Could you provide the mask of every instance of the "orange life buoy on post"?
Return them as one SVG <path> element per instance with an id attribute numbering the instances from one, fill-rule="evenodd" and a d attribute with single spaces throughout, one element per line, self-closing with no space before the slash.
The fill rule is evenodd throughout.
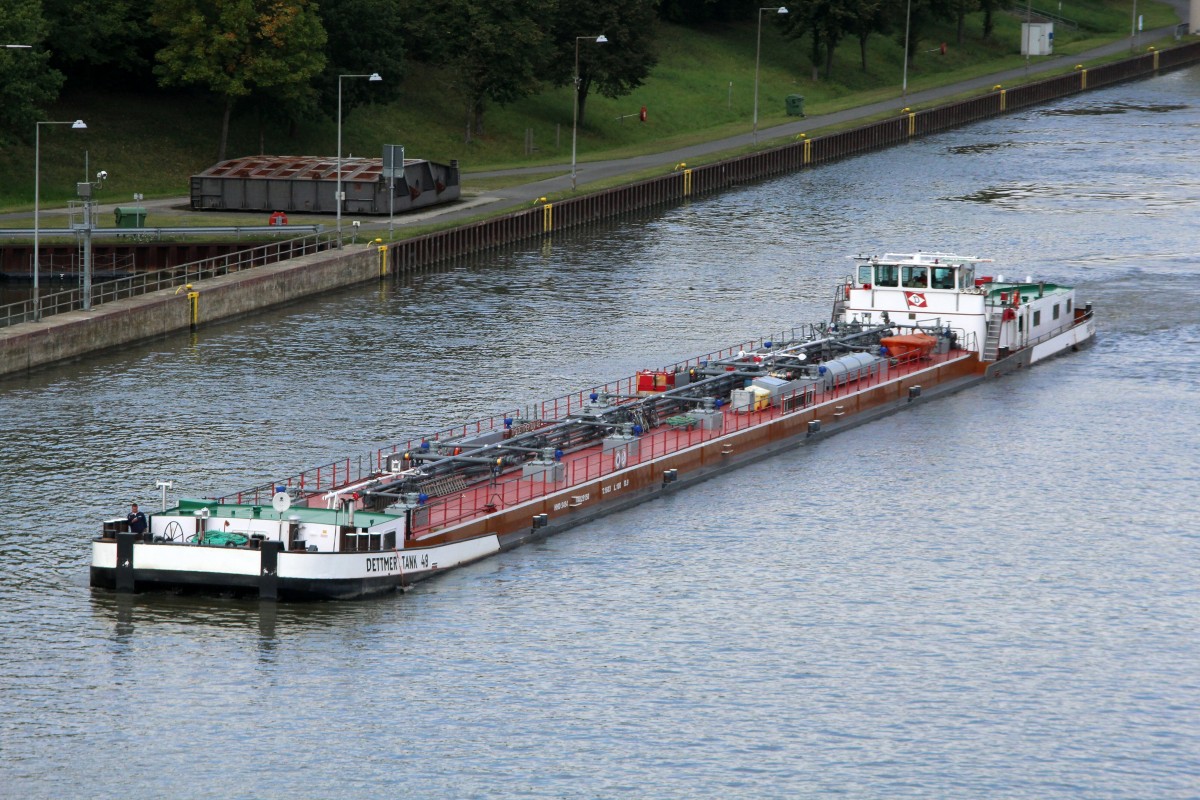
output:
<path id="1" fill-rule="evenodd" d="M 850 291 L 851 287 L 848 283 L 844 285 L 844 299 L 849 301 L 850 295 Z"/>

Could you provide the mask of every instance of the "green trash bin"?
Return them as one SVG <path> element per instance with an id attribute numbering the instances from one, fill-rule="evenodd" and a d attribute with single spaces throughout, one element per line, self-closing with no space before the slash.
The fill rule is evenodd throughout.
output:
<path id="1" fill-rule="evenodd" d="M 786 114 L 789 116 L 798 116 L 805 117 L 804 106 L 804 96 L 794 94 L 786 96 Z"/>
<path id="2" fill-rule="evenodd" d="M 114 211 L 116 227 L 123 228 L 144 228 L 145 224 L 147 212 L 144 207 L 116 207 Z"/>

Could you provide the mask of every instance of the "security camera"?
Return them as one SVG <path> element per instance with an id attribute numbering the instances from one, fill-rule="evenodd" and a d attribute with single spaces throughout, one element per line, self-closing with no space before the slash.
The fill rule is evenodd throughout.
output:
<path id="1" fill-rule="evenodd" d="M 97 173 L 97 179 L 102 181 L 107 179 L 108 175 L 108 171 L 102 170 Z"/>

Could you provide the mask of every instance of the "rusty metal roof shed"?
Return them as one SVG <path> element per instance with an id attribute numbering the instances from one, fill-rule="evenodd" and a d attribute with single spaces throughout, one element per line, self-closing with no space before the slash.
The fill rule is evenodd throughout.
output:
<path id="1" fill-rule="evenodd" d="M 338 160 L 327 157 L 258 155 L 229 159 L 191 177 L 191 204 L 195 210 L 257 210 L 305 213 L 334 213 L 337 209 Z M 404 158 L 402 168 L 399 163 L 400 146 L 386 145 L 383 158 L 346 157 L 341 160 L 341 188 L 344 194 L 342 213 L 386 214 L 457 201 L 460 196 L 460 175 L 457 161 L 447 165 L 420 159 Z M 389 167 L 391 155 L 395 155 L 397 167 L 393 176 Z"/>

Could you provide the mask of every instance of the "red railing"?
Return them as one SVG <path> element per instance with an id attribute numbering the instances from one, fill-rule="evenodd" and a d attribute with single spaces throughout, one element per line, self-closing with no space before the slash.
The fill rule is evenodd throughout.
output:
<path id="1" fill-rule="evenodd" d="M 662 426 L 637 438 L 637 455 L 630 455 L 623 467 L 615 467 L 610 456 L 597 444 L 563 459 L 567 477 L 562 481 L 546 481 L 543 475 L 523 476 L 514 475 L 474 486 L 453 495 L 430 500 L 426 505 L 428 516 L 426 523 L 414 528 L 416 538 L 554 493 L 564 492 L 610 474 L 651 462 L 664 456 L 731 434 L 761 426 L 784 417 L 806 412 L 907 376 L 934 365 L 978 355 L 969 351 L 958 350 L 922 358 L 916 353 L 884 363 L 880 369 L 853 376 L 847 381 L 816 392 L 810 402 L 797 404 L 791 411 L 784 411 L 786 396 L 777 404 L 759 411 L 740 413 L 725 406 L 722 430 L 676 430 Z"/>

